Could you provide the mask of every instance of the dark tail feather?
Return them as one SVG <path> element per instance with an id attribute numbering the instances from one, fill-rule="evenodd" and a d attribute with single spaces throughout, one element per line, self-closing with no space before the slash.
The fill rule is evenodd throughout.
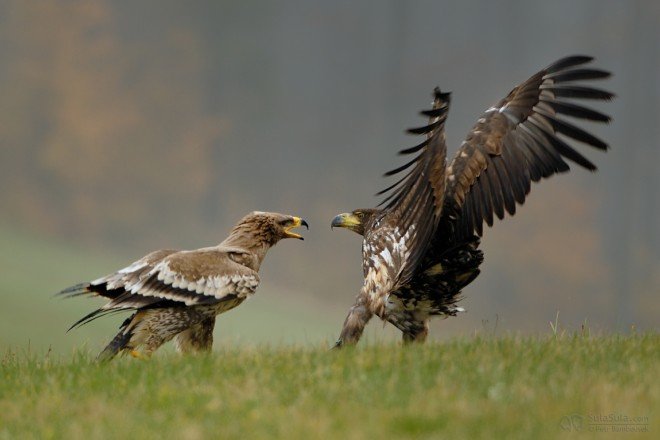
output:
<path id="1" fill-rule="evenodd" d="M 55 296 L 63 296 L 67 298 L 83 295 L 92 292 L 89 290 L 90 284 L 86 282 L 84 283 L 80 283 L 73 286 L 67 288 L 55 294 Z"/>
<path id="2" fill-rule="evenodd" d="M 110 309 L 99 308 L 81 318 L 72 325 L 70 327 L 67 331 L 68 332 L 76 328 L 86 324 L 94 320 L 104 316 L 117 313 L 126 311 L 127 309 L 124 308 Z"/>
<path id="3" fill-rule="evenodd" d="M 133 334 L 133 330 L 125 331 L 126 326 L 130 323 L 132 319 L 135 315 L 130 316 L 132 317 L 127 318 L 121 326 L 119 332 L 97 357 L 97 362 L 107 362 L 113 359 L 122 349 L 126 348 Z"/>

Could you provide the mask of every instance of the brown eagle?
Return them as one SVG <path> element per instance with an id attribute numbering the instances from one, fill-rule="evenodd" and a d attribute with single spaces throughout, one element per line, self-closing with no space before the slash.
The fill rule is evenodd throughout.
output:
<path id="1" fill-rule="evenodd" d="M 286 238 L 304 239 L 301 235 L 291 232 L 293 228 L 304 226 L 308 228 L 307 222 L 301 218 L 277 213 L 252 212 L 238 222 L 220 245 L 194 250 L 161 250 L 153 252 L 124 268 L 93 281 L 72 286 L 58 293 L 68 297 L 83 295 L 101 296 L 110 300 L 107 304 L 77 321 L 70 329 L 80 326 L 106 314 L 127 310 L 135 310 L 134 314 L 124 321 L 118 334 L 99 355 L 99 360 L 109 360 L 122 350 L 135 356 L 149 355 L 163 344 L 175 337 L 178 350 L 183 352 L 206 351 L 211 349 L 213 332 L 216 316 L 237 306 L 254 294 L 259 284 L 258 271 L 267 251 L 280 240 Z M 136 350 L 143 346 L 142 354 Z"/>
<path id="2" fill-rule="evenodd" d="M 576 82 L 610 77 L 610 72 L 583 66 L 594 59 L 587 56 L 570 56 L 559 60 L 535 74 L 512 90 L 505 98 L 485 111 L 462 144 L 452 162 L 447 167 L 444 127 L 450 104 L 450 94 L 435 89 L 432 109 L 420 112 L 429 118 L 428 125 L 408 130 L 412 134 L 427 135 L 419 145 L 400 151 L 403 155 L 416 154 L 411 161 L 385 174 L 389 176 L 407 171 L 401 179 L 378 194 L 387 194 L 379 209 L 359 209 L 335 216 L 331 226 L 347 228 L 363 236 L 362 248 L 364 283 L 346 319 L 336 346 L 357 343 L 367 323 L 374 314 L 398 328 L 403 334 L 403 341 L 424 341 L 428 333 L 428 323 L 431 316 L 453 316 L 464 309 L 456 306 L 462 289 L 478 276 L 483 254 L 478 248 L 484 222 L 491 227 L 495 217 L 503 219 L 505 212 L 514 215 L 517 204 L 523 204 L 533 182 L 569 170 L 567 159 L 593 172 L 597 167 L 575 149 L 570 141 L 576 141 L 606 151 L 608 144 L 565 120 L 562 116 L 608 123 L 610 117 L 575 102 L 571 99 L 610 100 L 614 94 Z"/>

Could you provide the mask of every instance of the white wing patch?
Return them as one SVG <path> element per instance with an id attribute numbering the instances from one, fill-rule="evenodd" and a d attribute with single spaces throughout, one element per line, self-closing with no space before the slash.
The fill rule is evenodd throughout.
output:
<path id="1" fill-rule="evenodd" d="M 394 234 L 388 238 L 392 241 L 393 251 L 396 253 L 400 254 L 403 261 L 405 261 L 409 255 L 407 244 L 407 242 L 410 238 L 413 231 L 414 233 L 415 225 L 411 225 L 410 227 L 402 237 L 397 226 L 394 231 Z"/>
<path id="2" fill-rule="evenodd" d="M 257 275 L 223 275 L 204 277 L 194 280 L 187 279 L 177 272 L 171 270 L 167 262 L 161 262 L 150 271 L 149 275 L 156 275 L 157 279 L 164 284 L 173 288 L 185 290 L 203 296 L 221 299 L 231 294 L 244 299 L 253 294 L 259 283 Z M 142 291 L 144 284 L 149 277 L 145 277 L 134 285 L 127 285 L 126 289 L 134 293 L 165 298 L 183 302 L 187 305 L 198 304 L 199 298 L 184 296 L 176 292 L 161 289 L 156 292 L 152 290 Z"/>
<path id="3" fill-rule="evenodd" d="M 133 280 L 141 280 L 145 274 L 149 273 L 150 265 L 148 256 L 134 262 L 128 266 L 119 270 L 114 273 L 97 279 L 90 282 L 92 286 L 100 285 L 105 283 L 108 290 L 111 290 L 119 288 L 126 288 L 128 291 L 127 285 Z"/>
<path id="4" fill-rule="evenodd" d="M 160 262 L 150 270 L 138 273 L 147 267 L 148 263 L 136 262 L 112 275 L 101 278 L 92 282 L 92 284 L 98 284 L 107 283 L 107 288 L 112 289 L 120 287 L 133 294 L 148 297 L 155 297 L 182 302 L 188 305 L 195 305 L 205 298 L 212 297 L 218 299 L 222 299 L 228 295 L 233 295 L 242 300 L 254 294 L 259 283 L 258 275 L 252 274 L 223 275 L 204 277 L 194 280 L 187 279 L 179 273 L 170 269 L 168 262 Z M 159 287 L 153 286 L 151 281 L 154 277 L 163 284 Z M 122 307 L 133 307 L 132 302 L 123 300 Z M 186 290 L 192 294 L 186 295 L 174 289 Z M 112 301 L 108 306 L 115 306 Z"/>
<path id="5" fill-rule="evenodd" d="M 124 268 L 119 270 L 117 273 L 120 274 L 126 274 L 135 272 L 148 266 L 148 263 L 144 261 L 140 260 L 139 260 Z"/>
<path id="6" fill-rule="evenodd" d="M 393 263 L 392 255 L 391 254 L 389 250 L 390 249 L 385 248 L 384 250 L 380 252 L 380 256 L 384 261 L 387 264 L 392 265 Z"/>

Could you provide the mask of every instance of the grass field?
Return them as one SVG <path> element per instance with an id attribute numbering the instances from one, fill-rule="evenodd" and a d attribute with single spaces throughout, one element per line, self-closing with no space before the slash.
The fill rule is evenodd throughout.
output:
<path id="1" fill-rule="evenodd" d="M 0 388 L 0 438 L 315 438 L 554 438 L 559 437 L 648 438 L 659 431 L 660 373 L 660 336 L 652 335 L 593 337 L 585 335 L 551 334 L 547 336 L 456 339 L 422 346 L 366 345 L 344 351 L 329 351 L 324 347 L 261 346 L 241 347 L 230 345 L 217 347 L 212 356 L 182 357 L 172 353 L 161 353 L 147 361 L 123 357 L 105 366 L 92 363 L 92 353 L 79 353 L 73 357 L 8 352 L 3 355 Z M 610 415 L 648 433 L 605 434 L 593 429 L 622 429 L 622 425 L 597 424 Z"/>

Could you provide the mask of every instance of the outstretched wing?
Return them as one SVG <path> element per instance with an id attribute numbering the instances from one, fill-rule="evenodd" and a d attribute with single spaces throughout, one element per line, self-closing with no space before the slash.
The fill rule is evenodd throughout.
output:
<path id="1" fill-rule="evenodd" d="M 381 203 L 384 207 L 384 214 L 380 221 L 383 226 L 387 225 L 389 237 L 382 237 L 385 231 L 380 231 L 379 240 L 395 258 L 386 259 L 385 263 L 395 267 L 389 267 L 387 271 L 396 273 L 394 281 L 398 284 L 404 284 L 413 274 L 428 245 L 429 240 L 434 234 L 439 222 L 445 191 L 446 145 L 444 127 L 450 105 L 450 93 L 442 93 L 437 87 L 434 92 L 433 109 L 420 112 L 429 118 L 429 123 L 425 126 L 407 130 L 412 134 L 425 134 L 426 138 L 423 142 L 413 147 L 400 151 L 401 155 L 415 155 L 413 159 L 401 166 L 386 173 L 387 177 L 409 170 L 400 180 L 377 194 L 388 194 Z"/>
<path id="2" fill-rule="evenodd" d="M 112 299 L 107 304 L 76 322 L 71 328 L 81 325 L 106 314 L 122 310 L 149 307 L 176 306 L 191 306 L 203 304 L 212 304 L 233 299 L 243 299 L 254 293 L 259 283 L 258 274 L 253 270 L 234 261 L 232 252 L 227 252 L 217 248 L 208 248 L 192 251 L 161 251 L 151 254 L 123 269 L 102 278 L 64 290 L 61 294 L 73 296 L 89 293 L 103 296 Z"/>
<path id="3" fill-rule="evenodd" d="M 513 216 L 517 203 L 522 205 L 530 189 L 530 183 L 569 170 L 568 159 L 589 170 L 596 170 L 596 166 L 576 150 L 569 142 L 578 141 L 600 150 L 606 150 L 609 146 L 600 139 L 562 119 L 560 115 L 599 122 L 610 122 L 610 117 L 582 105 L 571 102 L 567 98 L 601 100 L 608 100 L 614 97 L 612 93 L 588 86 L 576 85 L 575 81 L 603 79 L 610 76 L 609 71 L 580 67 L 593 60 L 590 56 L 571 56 L 559 60 L 534 75 L 511 91 L 508 96 L 484 113 L 463 143 L 447 170 L 447 183 L 442 224 L 456 242 L 475 234 L 482 235 L 484 221 L 491 227 L 495 216 L 502 220 L 506 212 Z"/>

